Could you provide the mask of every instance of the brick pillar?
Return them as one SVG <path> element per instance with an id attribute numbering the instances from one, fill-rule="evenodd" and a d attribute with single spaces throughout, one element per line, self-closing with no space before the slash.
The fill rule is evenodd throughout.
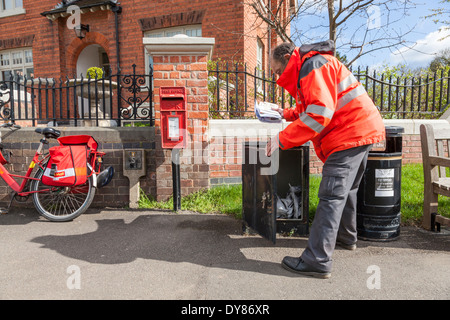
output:
<path id="1" fill-rule="evenodd" d="M 148 53 L 152 56 L 153 61 L 154 99 L 155 104 L 156 148 L 155 156 L 156 166 L 156 197 L 158 201 L 168 199 L 172 194 L 172 175 L 171 150 L 162 149 L 161 142 L 160 117 L 160 107 L 159 88 L 163 86 L 180 86 L 186 88 L 187 96 L 187 123 L 189 136 L 187 142 L 187 148 L 181 152 L 181 191 L 183 196 L 204 188 L 209 188 L 209 165 L 207 159 L 203 157 L 203 151 L 207 148 L 208 142 L 207 136 L 209 115 L 208 108 L 208 79 L 207 62 L 212 52 L 214 39 L 206 38 L 194 38 L 184 37 L 182 38 L 143 38 Z"/>

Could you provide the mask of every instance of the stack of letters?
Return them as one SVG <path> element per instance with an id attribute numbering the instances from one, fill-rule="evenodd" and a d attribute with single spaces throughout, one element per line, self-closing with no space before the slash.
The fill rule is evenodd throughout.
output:
<path id="1" fill-rule="evenodd" d="M 279 109 L 278 105 L 272 103 L 266 102 L 259 102 L 255 101 L 255 113 L 258 119 L 262 122 L 274 123 L 278 123 L 282 121 L 282 117 L 278 111 L 271 109 L 274 108 Z"/>

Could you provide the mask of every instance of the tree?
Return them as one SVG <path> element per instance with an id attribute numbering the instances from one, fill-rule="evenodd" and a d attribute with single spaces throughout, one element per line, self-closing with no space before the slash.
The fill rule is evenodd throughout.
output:
<path id="1" fill-rule="evenodd" d="M 395 119 L 399 118 L 416 119 L 432 119 L 439 118 L 446 110 L 450 106 L 449 83 L 447 79 L 450 74 L 450 64 L 438 70 L 432 70 L 431 67 L 427 68 L 420 68 L 412 69 L 405 64 L 399 64 L 395 66 L 385 65 L 377 71 L 362 70 L 358 69 L 358 71 L 355 75 L 364 86 L 376 106 L 380 108 L 380 111 L 384 119 Z"/>
<path id="2" fill-rule="evenodd" d="M 445 49 L 438 52 L 436 56 L 431 62 L 429 68 L 434 72 L 440 69 L 442 69 L 446 67 L 446 66 L 450 66 L 450 47 Z"/>
<path id="3" fill-rule="evenodd" d="M 291 4 L 293 0 L 280 0 L 275 9 L 269 5 L 273 2 L 269 0 L 262 10 L 261 3 L 266 1 L 252 0 L 246 4 L 252 6 L 258 16 L 262 18 L 281 39 L 294 43 L 294 40 L 315 42 L 327 39 L 335 41 L 336 45 L 342 56 L 346 55 L 349 66 L 362 56 L 384 48 L 395 48 L 406 45 L 405 36 L 413 30 L 415 26 L 400 26 L 392 27 L 406 17 L 409 9 L 415 5 L 409 0 L 366 0 L 346 1 L 320 0 L 316 1 L 306 0 L 300 0 L 289 18 L 284 18 L 280 14 L 282 6 Z M 298 30 L 289 36 L 285 31 L 287 25 L 296 19 L 301 24 L 302 20 L 310 17 L 316 17 L 317 26 L 308 26 L 308 29 Z M 313 37 L 308 37 L 308 32 L 324 28 L 328 28 L 328 33 Z M 351 37 L 343 38 L 342 33 L 356 24 L 358 28 L 354 28 Z M 325 12 L 326 21 L 322 21 Z"/>
<path id="4" fill-rule="evenodd" d="M 442 8 L 430 9 L 433 13 L 425 17 L 426 18 L 434 18 L 433 22 L 437 24 L 440 23 L 447 25 L 447 26 L 441 29 L 440 30 L 440 31 L 445 30 L 450 30 L 450 7 L 440 7 Z M 439 2 L 443 4 L 447 3 L 449 6 L 450 4 L 450 0 L 443 0 Z M 444 36 L 441 40 L 442 40 L 450 36 L 450 35 L 446 35 L 448 36 Z"/>
<path id="5" fill-rule="evenodd" d="M 295 4 L 295 0 L 280 0 L 276 5 L 272 7 L 272 0 L 265 1 L 255 0 L 251 0 L 243 4 L 251 6 L 256 14 L 269 26 L 271 31 L 276 33 L 280 37 L 283 42 L 289 42 L 293 43 L 292 39 L 286 32 L 287 27 L 298 14 Z M 283 16 L 283 7 L 288 5 L 292 13 L 290 17 Z M 268 2 L 265 4 L 263 3 Z"/>

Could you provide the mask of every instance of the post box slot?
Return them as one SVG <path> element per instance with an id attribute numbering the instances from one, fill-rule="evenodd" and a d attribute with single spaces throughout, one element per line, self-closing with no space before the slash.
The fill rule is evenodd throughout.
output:
<path id="1" fill-rule="evenodd" d="M 175 98 L 164 98 L 161 100 L 165 101 L 161 104 L 161 110 L 184 110 L 184 100 L 181 98 L 173 99 Z"/>

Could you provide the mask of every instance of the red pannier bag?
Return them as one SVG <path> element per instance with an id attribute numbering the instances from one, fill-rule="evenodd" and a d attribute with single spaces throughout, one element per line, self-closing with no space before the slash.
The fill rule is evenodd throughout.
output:
<path id="1" fill-rule="evenodd" d="M 92 136 L 86 135 L 74 135 L 72 136 L 67 136 L 61 137 L 57 139 L 60 144 L 60 145 L 64 146 L 71 145 L 83 145 L 87 147 L 90 152 L 96 152 L 98 147 L 98 143 L 96 141 Z"/>
<path id="2" fill-rule="evenodd" d="M 42 179 L 43 184 L 51 186 L 77 186 L 86 183 L 87 179 L 87 162 L 91 152 L 96 152 L 98 144 L 91 136 L 83 135 L 78 136 L 70 136 L 62 137 L 58 139 L 60 146 L 56 146 L 49 149 L 50 155 L 50 159 L 44 172 Z"/>

